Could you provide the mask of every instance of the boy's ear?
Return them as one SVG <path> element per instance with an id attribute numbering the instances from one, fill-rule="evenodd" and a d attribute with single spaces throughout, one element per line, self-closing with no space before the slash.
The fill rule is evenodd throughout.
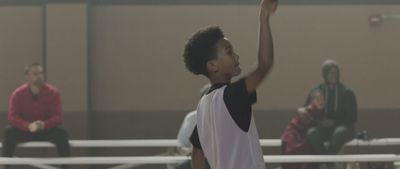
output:
<path id="1" fill-rule="evenodd" d="M 210 60 L 207 62 L 207 66 L 206 64 L 208 72 L 217 72 L 218 70 L 218 62 L 217 64 L 216 60 Z"/>

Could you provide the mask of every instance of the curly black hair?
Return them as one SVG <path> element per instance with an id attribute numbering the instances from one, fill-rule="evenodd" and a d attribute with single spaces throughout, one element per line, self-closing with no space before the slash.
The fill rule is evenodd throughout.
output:
<path id="1" fill-rule="evenodd" d="M 197 75 L 201 74 L 207 76 L 208 76 L 207 66 L 206 65 L 209 60 L 215 58 L 216 54 L 216 43 L 221 39 L 225 37 L 221 29 L 217 26 L 210 26 L 200 30 L 193 34 L 186 44 L 183 55 L 185 64 L 187 69 L 193 73 Z"/>

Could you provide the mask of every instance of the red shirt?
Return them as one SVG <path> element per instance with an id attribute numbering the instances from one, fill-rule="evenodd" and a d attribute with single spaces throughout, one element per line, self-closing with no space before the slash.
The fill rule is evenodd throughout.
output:
<path id="1" fill-rule="evenodd" d="M 8 120 L 11 125 L 23 131 L 28 131 L 28 125 L 32 122 L 39 120 L 43 121 L 45 124 L 45 129 L 53 128 L 60 125 L 63 119 L 61 101 L 59 92 L 57 88 L 47 83 L 42 87 L 38 95 L 34 97 L 30 90 L 30 86 L 26 83 L 16 89 L 12 94 L 10 99 L 8 116 Z"/>
<path id="2" fill-rule="evenodd" d="M 290 122 L 281 137 L 282 143 L 281 151 L 282 149 L 282 154 L 287 155 L 312 154 L 314 154 L 311 146 L 308 141 L 307 136 L 307 131 L 312 124 L 304 124 L 297 114 Z M 282 169 L 315 169 L 319 166 L 311 163 L 282 163 Z M 321 119 L 322 111 L 317 109 L 315 105 L 310 104 L 310 105 L 306 107 L 307 112 L 315 119 Z"/>

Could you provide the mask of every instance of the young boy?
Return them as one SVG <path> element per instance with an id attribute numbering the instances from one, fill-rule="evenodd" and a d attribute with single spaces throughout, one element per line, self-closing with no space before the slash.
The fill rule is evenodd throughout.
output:
<path id="1" fill-rule="evenodd" d="M 308 142 L 307 137 L 307 132 L 310 127 L 315 125 L 322 119 L 325 102 L 324 96 L 321 90 L 315 89 L 311 94 L 311 100 L 310 104 L 305 107 L 298 108 L 298 114 L 292 119 L 283 133 L 281 137 L 282 142 L 282 146 L 281 150 L 283 155 L 313 154 L 312 149 Z M 282 163 L 282 169 L 315 169 L 318 165 L 310 163 Z"/>
<path id="2" fill-rule="evenodd" d="M 238 60 L 239 56 L 233 51 L 233 47 L 229 41 L 223 34 L 219 27 L 211 27 L 198 31 L 190 38 L 185 47 L 184 54 L 184 60 L 187 68 L 196 75 L 200 74 L 206 76 L 212 85 L 207 94 L 202 97 L 197 108 L 197 125 L 191 136 L 191 141 L 194 146 L 192 154 L 192 163 L 194 169 L 204 169 L 204 156 L 206 157 L 212 169 L 265 169 L 265 165 L 257 131 L 254 121 L 251 107 L 256 101 L 256 90 L 264 79 L 270 73 L 273 63 L 273 45 L 269 22 L 270 15 L 273 13 L 277 6 L 277 2 L 273 0 L 263 0 L 260 6 L 259 44 L 258 59 L 257 67 L 245 77 L 231 84 L 232 77 L 239 75 L 241 71 Z"/>

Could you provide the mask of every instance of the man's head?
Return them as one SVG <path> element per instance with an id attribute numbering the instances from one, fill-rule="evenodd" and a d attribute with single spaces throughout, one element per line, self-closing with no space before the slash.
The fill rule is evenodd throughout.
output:
<path id="1" fill-rule="evenodd" d="M 323 92 L 319 89 L 314 89 L 311 94 L 311 103 L 319 109 L 323 109 L 325 105 L 325 98 Z"/>
<path id="2" fill-rule="evenodd" d="M 241 71 L 239 65 L 239 56 L 234 52 L 231 44 L 228 39 L 224 37 L 222 30 L 219 27 L 213 26 L 200 30 L 193 35 L 186 44 L 185 47 L 183 56 L 187 69 L 196 75 L 201 74 L 210 77 L 210 75 L 217 75 L 230 78 L 234 76 L 239 75 Z"/>
<path id="3" fill-rule="evenodd" d="M 27 81 L 29 84 L 34 85 L 38 87 L 44 86 L 43 85 L 45 81 L 44 79 L 43 68 L 41 64 L 37 62 L 34 62 L 25 67 L 25 73 Z"/>
<path id="4" fill-rule="evenodd" d="M 335 61 L 331 60 L 327 60 L 323 62 L 322 67 L 322 74 L 326 84 L 333 85 L 337 84 L 339 81 L 340 77 L 340 73 L 338 64 Z"/>

